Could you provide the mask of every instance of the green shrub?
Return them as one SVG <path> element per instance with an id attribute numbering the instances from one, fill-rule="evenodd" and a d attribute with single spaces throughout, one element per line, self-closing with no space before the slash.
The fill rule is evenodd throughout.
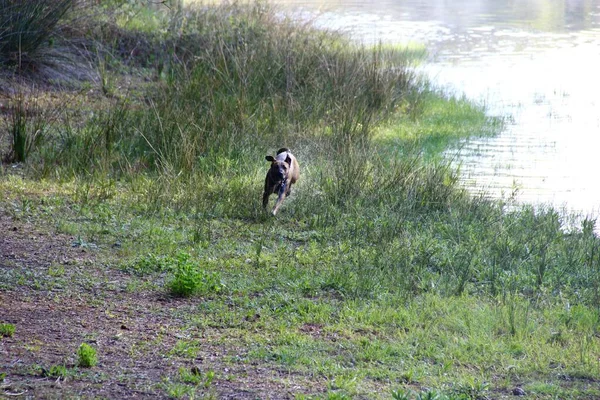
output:
<path id="1" fill-rule="evenodd" d="M 190 256 L 185 253 L 180 253 L 175 260 L 176 264 L 173 271 L 173 276 L 167 285 L 171 294 L 180 297 L 188 297 L 194 294 L 203 295 L 213 293 L 217 293 L 221 290 L 223 286 L 220 279 L 220 275 L 216 272 L 210 273 L 201 269 L 198 265 L 190 261 Z"/>
<path id="2" fill-rule="evenodd" d="M 3 323 L 1 324 L 0 325 L 0 337 L 11 337 L 14 335 L 15 331 L 16 330 L 15 325 L 8 323 Z"/>
<path id="3" fill-rule="evenodd" d="M 92 347 L 86 343 L 82 343 L 79 348 L 77 352 L 78 360 L 77 365 L 84 368 L 89 368 L 95 366 L 97 363 L 97 357 L 96 350 Z"/>

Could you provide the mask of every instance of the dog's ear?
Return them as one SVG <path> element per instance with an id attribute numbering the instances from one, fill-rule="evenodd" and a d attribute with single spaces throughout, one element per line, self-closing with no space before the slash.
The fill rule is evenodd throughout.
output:
<path id="1" fill-rule="evenodd" d="M 275 160 L 271 155 L 269 155 L 265 157 L 266 160 L 272 162 L 276 161 Z"/>
<path id="2" fill-rule="evenodd" d="M 287 163 L 290 167 L 292 163 L 292 160 L 290 156 L 288 154 L 285 160 L 286 164 Z"/>

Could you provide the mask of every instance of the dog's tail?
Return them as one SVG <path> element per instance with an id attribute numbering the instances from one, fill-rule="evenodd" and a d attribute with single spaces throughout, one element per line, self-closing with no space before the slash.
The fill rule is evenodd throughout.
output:
<path id="1" fill-rule="evenodd" d="M 285 152 L 289 152 L 291 151 L 287 148 L 283 147 L 284 148 L 280 148 L 277 152 L 277 155 L 282 153 Z"/>

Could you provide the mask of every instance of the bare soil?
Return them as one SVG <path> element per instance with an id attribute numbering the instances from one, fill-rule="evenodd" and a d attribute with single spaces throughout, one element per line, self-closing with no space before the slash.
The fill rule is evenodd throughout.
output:
<path id="1" fill-rule="evenodd" d="M 196 328 L 189 324 L 190 315 L 197 314 L 199 299 L 184 300 L 171 298 L 164 293 L 125 290 L 129 275 L 109 267 L 109 256 L 96 249 L 84 248 L 75 244 L 75 238 L 0 214 L 0 323 L 14 324 L 17 330 L 13 336 L 0 338 L 0 373 L 5 374 L 4 380 L 0 379 L 0 398 L 37 399 L 90 398 L 124 399 L 133 398 L 169 398 L 165 386 L 171 382 L 178 382 L 180 368 L 204 372 L 214 370 L 215 378 L 208 388 L 197 388 L 196 395 L 228 399 L 280 399 L 293 398 L 293 393 L 306 392 L 306 377 L 290 375 L 286 372 L 245 363 L 227 363 L 224 359 L 243 354 L 246 350 L 227 330 Z M 86 342 L 98 350 L 98 364 L 91 368 L 78 368 L 76 352 L 80 344 Z M 178 340 L 196 340 L 200 342 L 200 349 L 194 360 L 172 353 Z M 69 372 L 65 377 L 50 377 L 48 371 L 55 365 L 65 365 Z"/>

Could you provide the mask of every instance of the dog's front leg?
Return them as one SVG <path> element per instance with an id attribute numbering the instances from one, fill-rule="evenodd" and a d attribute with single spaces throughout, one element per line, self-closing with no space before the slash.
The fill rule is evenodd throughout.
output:
<path id="1" fill-rule="evenodd" d="M 278 192 L 278 198 L 276 202 L 275 206 L 272 212 L 274 216 L 277 214 L 278 210 L 286 196 L 286 190 L 287 186 L 285 182 L 281 184 L 281 185 Z"/>
<path id="2" fill-rule="evenodd" d="M 262 203 L 264 209 L 266 209 L 266 208 L 268 204 L 270 194 L 274 192 L 273 188 L 270 184 L 269 176 L 267 175 L 265 182 L 263 194 Z"/>

